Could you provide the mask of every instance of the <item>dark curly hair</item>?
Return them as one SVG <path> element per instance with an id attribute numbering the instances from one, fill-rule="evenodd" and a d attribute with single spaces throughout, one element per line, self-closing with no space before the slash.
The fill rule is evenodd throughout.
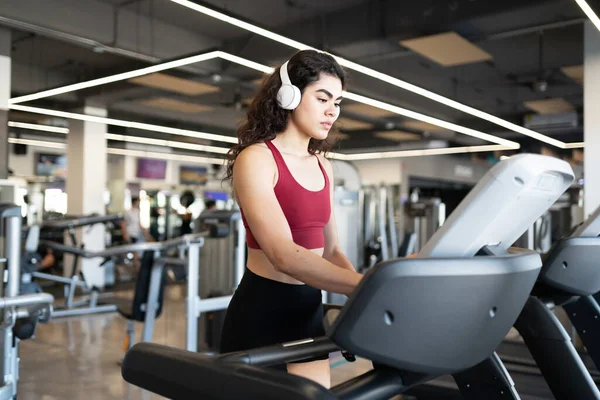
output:
<path id="1" fill-rule="evenodd" d="M 270 75 L 266 77 L 249 107 L 246 119 L 237 130 L 238 143 L 231 147 L 227 155 L 228 163 L 224 180 L 231 180 L 233 173 L 233 169 L 236 158 L 244 149 L 254 144 L 274 139 L 277 133 L 284 131 L 291 111 L 283 109 L 277 104 L 276 96 L 281 84 L 279 72 L 280 66 Z M 339 78 L 344 89 L 346 82 L 346 73 L 331 55 L 313 50 L 298 51 L 288 62 L 288 71 L 291 82 L 303 92 L 308 85 L 319 80 L 322 74 L 328 74 Z M 329 137 L 323 140 L 310 139 L 308 150 L 310 154 L 321 153 L 325 154 L 333 149 L 335 142 Z M 336 128 L 334 124 L 330 133 Z"/>

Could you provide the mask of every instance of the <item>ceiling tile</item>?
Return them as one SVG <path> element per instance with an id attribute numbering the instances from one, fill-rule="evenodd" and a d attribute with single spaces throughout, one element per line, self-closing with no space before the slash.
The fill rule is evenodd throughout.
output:
<path id="1" fill-rule="evenodd" d="M 152 98 L 154 99 L 144 100 L 140 101 L 140 103 L 147 106 L 161 108 L 186 113 L 199 113 L 214 110 L 214 108 L 209 106 L 181 101 L 179 100 L 167 98 Z"/>
<path id="2" fill-rule="evenodd" d="M 578 83 L 582 85 L 583 85 L 584 81 L 584 66 L 582 65 L 576 65 L 574 66 L 562 67 L 561 70 L 564 74 Z"/>
<path id="3" fill-rule="evenodd" d="M 535 101 L 523 102 L 524 106 L 540 114 L 552 114 L 557 113 L 568 112 L 574 110 L 573 104 L 572 105 L 562 98 L 554 98 L 548 99 Z"/>
<path id="4" fill-rule="evenodd" d="M 402 122 L 402 126 L 412 129 L 425 132 L 449 132 L 449 130 L 440 127 L 426 122 L 415 120 L 410 120 Z"/>
<path id="5" fill-rule="evenodd" d="M 419 38 L 400 41 L 401 45 L 445 67 L 468 64 L 490 60 L 494 57 L 471 42 L 454 32 L 448 32 Z"/>
<path id="6" fill-rule="evenodd" d="M 354 103 L 348 104 L 343 106 L 343 110 L 345 110 L 368 116 L 377 118 L 382 117 L 386 117 L 390 116 L 397 115 L 389 111 L 378 108 L 364 104 L 360 103 Z"/>
<path id="7" fill-rule="evenodd" d="M 396 141 L 406 141 L 417 140 L 421 138 L 421 136 L 417 134 L 403 131 L 399 130 L 392 130 L 390 131 L 381 131 L 374 133 L 374 136 L 380 138 Z"/>
<path id="8" fill-rule="evenodd" d="M 337 125 L 339 129 L 344 130 L 359 130 L 372 129 L 373 125 L 372 124 L 344 117 L 337 118 Z"/>
<path id="9" fill-rule="evenodd" d="M 218 87 L 173 76 L 160 73 L 155 73 L 131 79 L 128 81 L 139 85 L 161 89 L 173 92 L 189 95 L 197 95 L 217 92 L 221 89 Z"/>

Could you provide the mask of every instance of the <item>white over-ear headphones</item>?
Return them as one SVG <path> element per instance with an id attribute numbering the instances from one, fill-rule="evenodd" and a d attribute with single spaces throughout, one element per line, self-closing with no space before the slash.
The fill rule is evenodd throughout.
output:
<path id="1" fill-rule="evenodd" d="M 292 84 L 288 74 L 287 68 L 289 60 L 281 66 L 280 71 L 280 76 L 282 83 L 282 85 L 278 91 L 277 96 L 277 101 L 280 107 L 287 110 L 293 110 L 299 106 L 301 99 L 301 93 L 299 88 Z"/>

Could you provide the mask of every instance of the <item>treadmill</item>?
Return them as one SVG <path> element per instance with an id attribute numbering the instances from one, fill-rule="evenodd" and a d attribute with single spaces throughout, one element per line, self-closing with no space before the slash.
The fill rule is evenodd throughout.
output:
<path id="1" fill-rule="evenodd" d="M 556 242 L 544 257 L 543 268 L 522 316 L 517 321 L 516 327 L 523 337 L 528 350 L 523 354 L 530 355 L 536 363 L 532 364 L 514 357 L 522 344 L 508 342 L 503 344 L 501 350 L 506 354 L 501 356 L 507 363 L 512 362 L 515 369 L 537 367 L 543 376 L 554 397 L 558 399 L 581 399 L 600 398 L 600 392 L 597 387 L 600 382 L 600 321 L 600 307 L 596 298 L 600 289 L 600 269 L 598 265 L 600 258 L 600 206 L 571 235 Z M 551 311 L 557 307 L 562 307 L 578 332 L 587 351 L 577 351 L 569 335 Z M 507 365 L 510 371 L 513 366 Z"/>
<path id="2" fill-rule="evenodd" d="M 496 350 L 515 383 L 519 394 L 534 398 L 579 399 L 600 399 L 598 387 L 600 380 L 600 307 L 598 303 L 600 287 L 600 269 L 597 264 L 600 259 L 600 207 L 591 214 L 589 218 L 570 235 L 557 241 L 543 258 L 545 264 L 523 311 L 515 323 L 515 327 L 523 338 L 524 342 L 505 340 Z M 564 308 L 571 322 L 578 332 L 587 351 L 577 351 L 569 335 L 552 311 L 559 306 Z M 446 378 L 436 382 L 441 386 L 452 387 L 450 379 Z M 422 389 L 420 393 L 412 392 L 418 397 L 430 397 Z"/>
<path id="3" fill-rule="evenodd" d="M 211 356 L 151 343 L 139 343 L 128 351 L 122 363 L 122 376 L 128 382 L 168 398 L 187 399 L 207 398 L 214 399 L 258 398 L 263 399 L 387 399 L 444 375 L 452 374 L 460 384 L 482 372 L 494 371 L 492 379 L 474 380 L 460 387 L 465 398 L 480 399 L 482 390 L 492 395 L 485 398 L 520 398 L 501 361 L 494 352 L 518 317 L 528 299 L 541 269 L 541 258 L 535 251 L 521 249 L 510 249 L 510 245 L 554 203 L 573 181 L 573 172 L 568 163 L 551 157 L 529 154 L 521 154 L 497 164 L 476 185 L 416 258 L 384 261 L 371 268 L 345 304 L 328 310 L 324 320 L 326 336 L 239 352 Z M 271 365 L 303 359 L 317 353 L 339 351 L 371 360 L 374 366 L 372 370 L 327 390 L 312 380 L 267 368 Z"/>

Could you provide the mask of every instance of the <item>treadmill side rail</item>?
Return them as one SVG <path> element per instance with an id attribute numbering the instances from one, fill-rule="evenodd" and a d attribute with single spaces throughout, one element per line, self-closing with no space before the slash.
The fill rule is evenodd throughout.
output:
<path id="1" fill-rule="evenodd" d="M 600 369 L 600 306 L 594 296 L 581 297 L 578 301 L 563 305 L 571 322 L 576 329 L 582 340 L 585 346 L 587 351 L 597 368 Z"/>
<path id="2" fill-rule="evenodd" d="M 515 327 L 519 332 L 542 373 L 552 392 L 557 400 L 594 399 L 600 399 L 600 393 L 592 378 L 575 349 L 569 336 L 553 313 L 537 297 L 530 297 L 527 302 L 516 323 Z"/>
<path id="3" fill-rule="evenodd" d="M 492 400 L 497 399 L 520 399 L 515 387 L 514 383 L 499 357 L 495 352 L 491 357 L 473 367 L 452 375 L 463 397 L 468 400 L 488 399 Z"/>

